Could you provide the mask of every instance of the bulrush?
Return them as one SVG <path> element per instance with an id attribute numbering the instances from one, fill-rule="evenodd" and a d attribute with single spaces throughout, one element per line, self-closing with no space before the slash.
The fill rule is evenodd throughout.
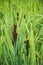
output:
<path id="1" fill-rule="evenodd" d="M 27 57 L 28 55 L 29 51 L 28 53 L 30 45 L 29 44 L 29 40 L 27 38 L 24 42 L 26 45 Z"/>
<path id="2" fill-rule="evenodd" d="M 14 42 L 16 42 L 17 38 L 17 30 L 16 32 L 17 28 L 17 24 L 14 24 L 13 34 L 13 38 L 12 42 L 14 46 Z"/>

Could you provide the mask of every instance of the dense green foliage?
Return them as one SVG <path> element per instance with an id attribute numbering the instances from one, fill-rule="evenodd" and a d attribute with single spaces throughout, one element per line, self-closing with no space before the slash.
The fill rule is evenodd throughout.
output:
<path id="1" fill-rule="evenodd" d="M 43 0 L 0 0 L 0 65 L 43 65 Z M 14 47 L 12 44 L 12 39 L 13 35 L 12 37 L 13 28 L 15 23 L 17 24 L 17 31 L 18 33 L 16 42 L 14 42 Z M 26 38 L 26 36 L 29 41 L 28 46 L 29 48 L 28 52 L 29 50 L 28 57 L 26 55 L 26 46 L 24 42 Z M 17 14 L 18 12 L 19 16 L 17 18 Z M 18 50 L 18 56 L 17 53 L 17 48 Z M 30 44 L 30 48 L 29 46 Z"/>

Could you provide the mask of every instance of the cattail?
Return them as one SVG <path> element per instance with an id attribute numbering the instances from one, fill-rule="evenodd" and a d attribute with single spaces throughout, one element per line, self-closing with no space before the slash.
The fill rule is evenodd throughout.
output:
<path id="1" fill-rule="evenodd" d="M 28 51 L 30 46 L 29 45 L 29 40 L 27 39 L 24 41 L 26 45 L 26 46 L 27 55 L 26 53 L 27 57 L 29 52 Z"/>
<path id="2" fill-rule="evenodd" d="M 17 26 L 18 25 L 14 24 L 13 34 L 13 38 L 12 42 L 14 46 L 14 42 L 16 42 L 17 38 L 17 34 L 16 29 L 17 31 Z"/>

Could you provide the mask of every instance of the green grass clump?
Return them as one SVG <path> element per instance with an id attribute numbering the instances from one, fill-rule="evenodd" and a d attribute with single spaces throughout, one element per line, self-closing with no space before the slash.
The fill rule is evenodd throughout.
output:
<path id="1" fill-rule="evenodd" d="M 39 0 L 34 0 L 36 1 L 32 0 L 1 0 L 0 3 L 0 65 L 43 65 L 43 3 L 42 5 L 43 1 Z M 13 30 L 15 23 L 17 26 L 17 31 L 16 29 L 17 35 L 16 43 L 14 40 L 14 46 L 12 42 L 13 36 Z M 26 40 L 30 41 L 28 43 L 28 56 L 26 55 L 27 53 L 25 41 Z M 18 53 L 17 55 L 17 51 L 18 49 Z"/>

